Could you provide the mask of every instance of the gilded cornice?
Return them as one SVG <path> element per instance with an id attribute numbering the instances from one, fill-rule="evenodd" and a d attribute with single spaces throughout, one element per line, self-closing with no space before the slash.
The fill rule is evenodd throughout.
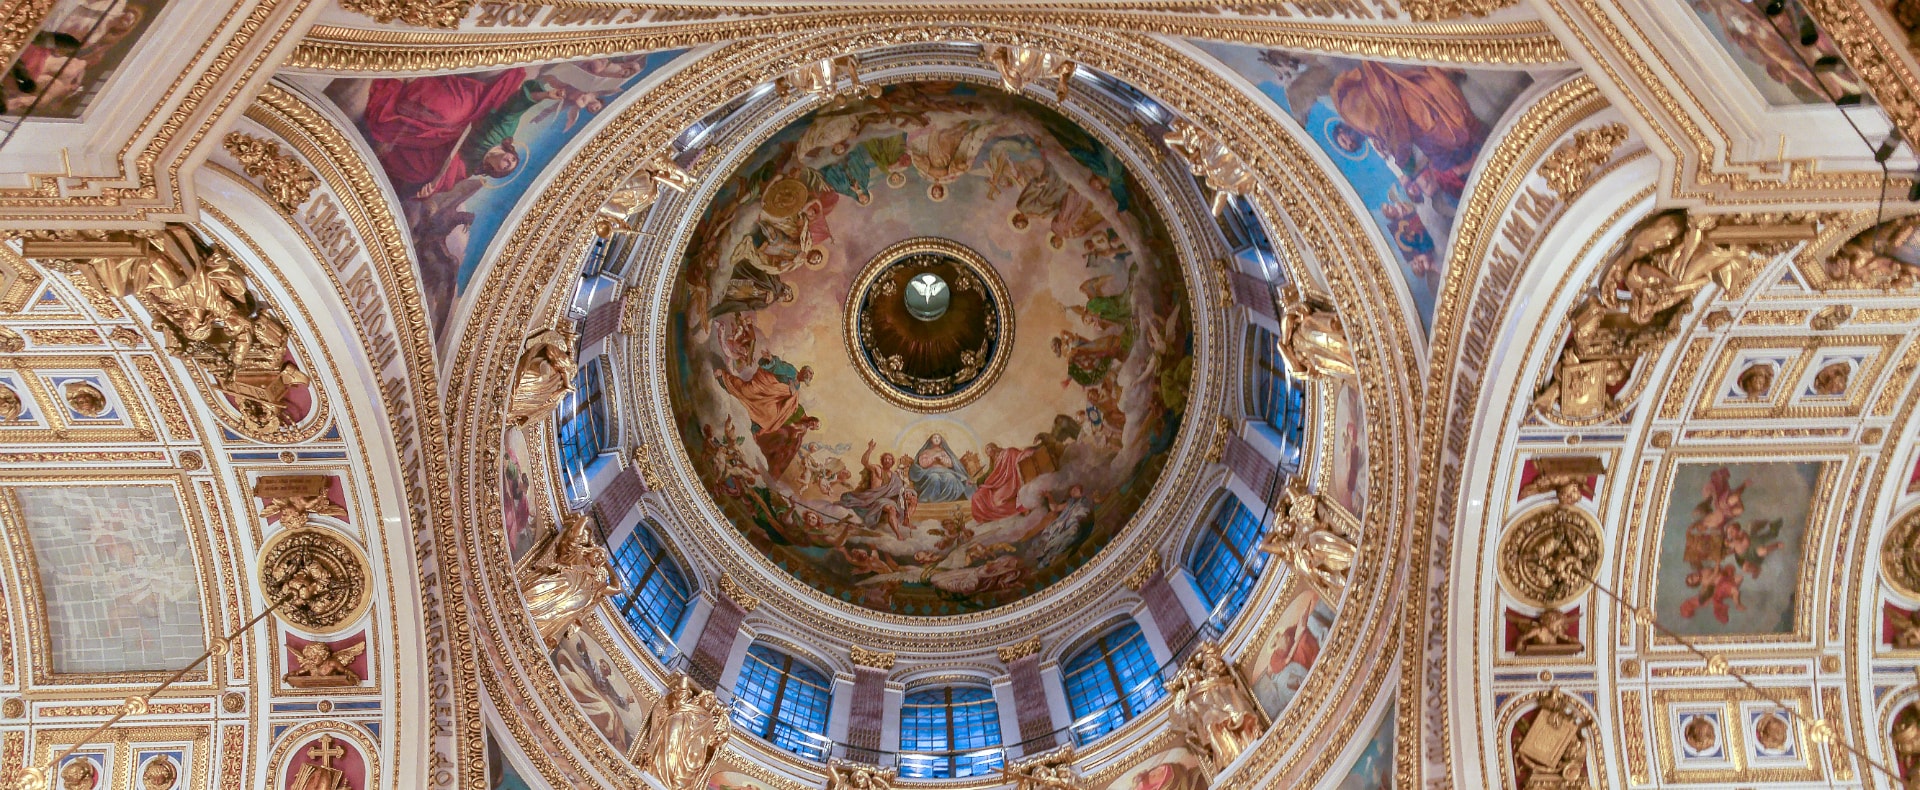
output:
<path id="1" fill-rule="evenodd" d="M 896 653 L 870 650 L 852 644 L 849 648 L 851 663 L 858 667 L 864 667 L 881 670 L 891 670 L 896 662 Z"/>
<path id="2" fill-rule="evenodd" d="M 1123 584 L 1130 590 L 1139 591 L 1161 568 L 1161 559 L 1158 551 L 1146 555 L 1135 569 L 1123 579 Z"/>
<path id="3" fill-rule="evenodd" d="M 746 592 L 731 575 L 723 573 L 719 579 L 718 586 L 722 593 L 744 612 L 750 612 L 757 608 L 761 603 L 760 599 Z"/>
<path id="4" fill-rule="evenodd" d="M 1042 644 L 1040 637 L 1036 636 L 1025 641 L 997 648 L 996 654 L 1003 663 L 1010 664 L 1022 658 L 1039 654 Z"/>
<path id="5" fill-rule="evenodd" d="M 870 10 L 827 14 L 789 13 L 774 17 L 738 19 L 639 28 L 535 30 L 510 33 L 373 30 L 326 25 L 313 27 L 283 67 L 288 69 L 342 72 L 365 71 L 421 71 L 478 68 L 696 46 L 738 39 L 780 36 L 838 26 L 852 33 L 862 27 L 923 24 L 925 15 Z M 1558 41 L 1538 20 L 1515 22 L 1362 23 L 1324 20 L 1210 17 L 1160 13 L 1077 12 L 1004 10 L 983 12 L 977 7 L 961 7 L 949 11 L 943 23 L 1000 26 L 1058 25 L 1204 39 L 1349 56 L 1453 64 L 1538 65 L 1566 63 L 1568 55 Z"/>

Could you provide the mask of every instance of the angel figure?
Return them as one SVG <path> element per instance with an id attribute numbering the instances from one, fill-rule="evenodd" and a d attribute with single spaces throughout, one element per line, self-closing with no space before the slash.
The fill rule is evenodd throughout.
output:
<path id="1" fill-rule="evenodd" d="M 269 519 L 278 519 L 282 527 L 289 529 L 300 529 L 308 526 L 308 517 L 315 514 L 344 519 L 349 513 L 334 501 L 323 491 L 315 495 L 287 497 L 271 501 L 261 509 L 262 516 Z"/>
<path id="2" fill-rule="evenodd" d="M 643 730 L 641 750 L 635 759 L 637 767 L 651 774 L 668 790 L 703 790 L 707 787 L 706 772 L 732 732 L 726 708 L 713 693 L 702 688 L 687 674 L 677 674 L 667 680 L 667 687 L 659 703 L 649 712 Z"/>
<path id="3" fill-rule="evenodd" d="M 1920 612 L 1909 612 L 1888 604 L 1885 608 L 1886 620 L 1892 631 L 1891 642 L 1894 647 L 1900 649 L 1911 649 L 1920 648 Z"/>
<path id="4" fill-rule="evenodd" d="M 607 550 L 596 543 L 589 528 L 590 519 L 579 513 L 567 513 L 563 518 L 566 528 L 549 538 L 536 552 L 534 561 L 521 577 L 520 589 L 538 630 L 548 647 L 553 648 L 606 596 L 621 591 Z"/>
<path id="5" fill-rule="evenodd" d="M 288 685 L 298 688 L 346 687 L 357 686 L 363 679 L 351 669 L 352 662 L 366 650 L 367 643 L 363 642 L 335 651 L 322 642 L 313 642 L 304 646 L 294 654 L 298 667 L 286 675 L 284 679 Z"/>
<path id="6" fill-rule="evenodd" d="M 1334 600 L 1345 586 L 1347 575 L 1357 555 L 1357 548 L 1349 541 L 1328 527 L 1321 512 L 1319 496 L 1306 489 L 1305 477 L 1296 477 L 1290 485 L 1284 517 L 1277 519 L 1272 533 L 1263 540 L 1260 550 L 1279 556 L 1308 581 L 1325 599 Z"/>

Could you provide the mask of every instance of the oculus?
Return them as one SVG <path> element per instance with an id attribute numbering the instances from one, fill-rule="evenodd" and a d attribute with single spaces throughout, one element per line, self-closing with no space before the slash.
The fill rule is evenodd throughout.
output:
<path id="1" fill-rule="evenodd" d="M 951 616 L 1011 605 L 1064 579 L 1117 537 L 1153 491 L 1183 425 L 1195 348 L 1184 278 L 1165 225 L 1147 191 L 1106 144 L 1053 109 L 990 87 L 948 82 L 909 82 L 804 115 L 759 142 L 710 193 L 685 249 L 665 318 L 667 398 L 698 484 L 748 544 L 797 581 L 846 605 L 899 615 Z"/>
<path id="2" fill-rule="evenodd" d="M 939 238 L 916 238 L 889 247 L 871 261 L 850 292 L 846 316 L 846 343 L 855 368 L 874 391 L 899 406 L 922 412 L 949 411 L 969 402 L 992 386 L 1008 359 L 1001 350 L 1012 342 L 1013 321 L 1004 284 L 991 266 L 966 246 Z"/>

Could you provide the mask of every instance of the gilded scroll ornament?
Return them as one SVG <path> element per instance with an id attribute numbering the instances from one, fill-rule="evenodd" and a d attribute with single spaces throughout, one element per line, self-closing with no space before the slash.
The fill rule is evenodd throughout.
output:
<path id="1" fill-rule="evenodd" d="M 1233 197 L 1251 195 L 1257 186 L 1252 167 L 1211 134 L 1183 119 L 1174 119 L 1162 141 L 1173 151 L 1186 161 L 1192 174 L 1205 182 L 1215 192 L 1211 210 L 1217 215 L 1223 213 Z"/>
<path id="2" fill-rule="evenodd" d="M 1520 790 L 1589 790 L 1587 759 L 1592 719 L 1567 695 L 1554 687 L 1539 695 L 1535 716 L 1514 752 L 1516 767 L 1528 772 Z"/>
<path id="3" fill-rule="evenodd" d="M 609 237 L 616 230 L 629 232 L 638 230 L 637 224 L 649 209 L 665 195 L 665 190 L 683 193 L 696 185 L 691 175 L 664 154 L 658 154 L 645 165 L 631 175 L 611 193 L 598 211 L 595 227 L 601 238 Z"/>
<path id="4" fill-rule="evenodd" d="M 775 90 L 782 99 L 799 92 L 830 101 L 831 106 L 840 107 L 855 100 L 877 97 L 881 91 L 878 87 L 863 84 L 859 74 L 859 60 L 851 54 L 825 58 L 800 65 L 775 80 Z M 847 80 L 846 88 L 839 85 L 842 79 Z"/>
<path id="5" fill-rule="evenodd" d="M 1057 80 L 1056 97 L 1063 100 L 1067 97 L 1077 67 L 1074 60 L 1024 44 L 1008 46 L 985 44 L 982 53 L 985 60 L 993 66 L 1000 75 L 1003 89 L 1011 93 L 1019 94 L 1029 85 L 1048 79 Z"/>
<path id="6" fill-rule="evenodd" d="M 892 768 L 883 769 L 875 766 L 854 762 L 835 760 L 827 765 L 827 779 L 824 790 L 892 790 L 892 782 L 896 771 Z"/>
<path id="7" fill-rule="evenodd" d="M 1430 22 L 1454 20 L 1466 17 L 1477 17 L 1489 15 L 1495 11 L 1515 5 L 1519 0 L 1403 0 L 1402 7 L 1412 20 L 1418 22 Z"/>
<path id="8" fill-rule="evenodd" d="M 1201 756 L 1210 773 L 1216 773 L 1230 764 L 1263 734 L 1267 722 L 1248 689 L 1226 660 L 1218 643 L 1208 641 L 1201 644 L 1179 672 L 1165 684 L 1172 701 L 1170 720 L 1174 729 L 1182 733 L 1189 750 Z"/>
<path id="9" fill-rule="evenodd" d="M 1285 498 L 1285 507 L 1260 545 L 1260 550 L 1277 555 L 1328 601 L 1336 600 L 1346 585 L 1349 572 L 1357 556 L 1357 549 L 1353 543 L 1334 529 L 1329 519 L 1332 507 L 1323 506 L 1320 496 L 1309 491 L 1304 476 L 1295 476 L 1289 486 Z"/>
<path id="10" fill-rule="evenodd" d="M 1920 598 L 1920 509 L 1907 514 L 1894 523 L 1887 532 L 1881 547 L 1882 570 L 1887 583 L 1909 598 Z"/>
<path id="11" fill-rule="evenodd" d="M 1811 236 L 1812 227 L 1782 220 L 1731 220 L 1673 210 L 1649 216 L 1634 227 L 1603 270 L 1598 287 L 1572 311 L 1571 328 L 1546 382 L 1535 393 L 1534 406 L 1543 416 L 1565 422 L 1592 422 L 1626 408 L 1615 396 L 1642 362 L 1655 356 L 1676 338 L 1696 296 L 1709 285 L 1717 285 L 1729 295 L 1739 295 L 1770 257 Z"/>
<path id="12" fill-rule="evenodd" d="M 54 262 L 63 271 L 82 274 L 84 285 L 112 297 L 131 297 L 151 313 L 169 354 L 198 366 L 213 382 L 219 396 L 208 400 L 232 400 L 248 430 L 269 433 L 293 423 L 286 396 L 291 389 L 311 381 L 290 358 L 290 332 L 278 313 L 249 287 L 249 275 L 239 261 L 222 245 L 206 242 L 187 226 L 175 224 L 158 231 L 52 231 L 30 235 L 23 244 L 24 256 Z"/>
<path id="13" fill-rule="evenodd" d="M 657 705 L 649 712 L 643 727 L 636 764 L 639 769 L 651 774 L 668 790 L 704 790 L 707 786 L 706 773 L 732 732 L 726 706 L 710 691 L 703 689 L 689 676 L 683 673 L 668 678 L 665 692 Z"/>
<path id="14" fill-rule="evenodd" d="M 302 162 L 294 156 L 281 153 L 278 142 L 232 131 L 224 139 L 224 147 L 242 166 L 246 174 L 261 181 L 261 185 L 278 208 L 287 215 L 292 215 L 308 200 L 320 184 L 318 177 Z"/>
<path id="15" fill-rule="evenodd" d="M 1585 512 L 1577 508 L 1558 504 L 1528 513 L 1510 526 L 1501 537 L 1498 550 L 1498 573 L 1508 593 L 1525 604 L 1541 608 L 1554 608 L 1579 599 L 1590 589 L 1601 558 L 1601 541 L 1598 526 Z"/>
<path id="16" fill-rule="evenodd" d="M 1003 770 L 1005 780 L 1013 785 L 1013 790 L 1085 790 L 1085 781 L 1073 764 L 1075 757 L 1073 746 L 1069 745 L 1057 751 L 1011 765 Z"/>
<path id="17" fill-rule="evenodd" d="M 1628 129 L 1624 124 L 1611 123 L 1581 130 L 1550 153 L 1540 166 L 1540 174 L 1564 203 L 1570 201 L 1586 188 L 1594 172 L 1613 158 L 1615 150 L 1627 139 Z"/>
<path id="18" fill-rule="evenodd" d="M 280 602 L 274 613 L 287 624 L 313 634 L 335 633 L 352 625 L 366 610 L 371 600 L 370 580 L 367 561 L 357 545 L 326 528 L 283 529 L 268 540 L 261 550 L 259 582 L 269 601 Z"/>
<path id="19" fill-rule="evenodd" d="M 515 370 L 514 387 L 510 395 L 507 417 L 512 425 L 524 425 L 531 420 L 542 417 L 554 410 L 565 396 L 573 391 L 573 380 L 577 367 L 574 348 L 575 339 L 573 334 L 563 329 L 548 328 L 537 332 L 527 338 Z"/>
<path id="20" fill-rule="evenodd" d="M 7 422 L 18 420 L 25 411 L 23 400 L 13 388 L 5 382 L 0 382 L 0 422 Z"/>
<path id="21" fill-rule="evenodd" d="M 1895 257 L 1896 253 L 1907 249 L 1918 240 L 1913 237 L 1920 229 L 1920 214 L 1887 221 L 1863 231 L 1847 241 L 1821 265 L 1826 278 L 1825 290 L 1910 290 L 1920 285 L 1920 267 Z"/>
<path id="22" fill-rule="evenodd" d="M 1293 285 L 1281 286 L 1279 295 L 1285 307 L 1279 323 L 1278 350 L 1290 374 L 1298 378 L 1354 377 L 1358 375 L 1355 359 L 1340 318 L 1331 306 L 1321 299 L 1305 296 Z"/>
<path id="23" fill-rule="evenodd" d="M 298 529 L 308 526 L 308 517 L 315 514 L 344 519 L 349 514 L 328 496 L 329 477 L 322 475 L 276 475 L 260 477 L 256 480 L 252 495 L 267 501 L 261 511 L 262 518 L 277 519 L 283 528 Z"/>
<path id="24" fill-rule="evenodd" d="M 396 22 L 414 26 L 449 29 L 457 27 L 459 23 L 469 12 L 474 4 L 474 0 L 341 0 L 339 4 L 342 9 L 370 17 L 376 22 L 384 24 Z"/>
<path id="25" fill-rule="evenodd" d="M 358 686 L 363 679 L 351 669 L 352 662 L 366 650 L 367 643 L 363 641 L 336 651 L 324 643 L 315 641 L 307 644 L 294 653 L 298 666 L 284 676 L 283 681 L 290 686 L 303 689 L 320 688 L 351 687 Z"/>
<path id="26" fill-rule="evenodd" d="M 555 648 L 605 596 L 621 591 L 607 550 L 596 543 L 589 518 L 582 514 L 569 512 L 562 515 L 564 528 L 537 548 L 529 566 L 521 575 L 520 590 L 541 636 L 549 649 Z"/>

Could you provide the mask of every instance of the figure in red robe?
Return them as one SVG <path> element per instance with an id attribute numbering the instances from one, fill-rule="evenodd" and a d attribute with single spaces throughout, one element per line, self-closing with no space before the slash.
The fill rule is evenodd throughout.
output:
<path id="1" fill-rule="evenodd" d="M 1029 508 L 1019 506 L 1017 499 L 1019 490 L 1024 482 L 1019 469 L 1019 462 L 1033 454 L 1034 450 L 1027 448 L 1002 448 L 992 442 L 985 447 L 991 469 L 970 498 L 970 508 L 974 521 L 982 524 L 1027 512 Z"/>

